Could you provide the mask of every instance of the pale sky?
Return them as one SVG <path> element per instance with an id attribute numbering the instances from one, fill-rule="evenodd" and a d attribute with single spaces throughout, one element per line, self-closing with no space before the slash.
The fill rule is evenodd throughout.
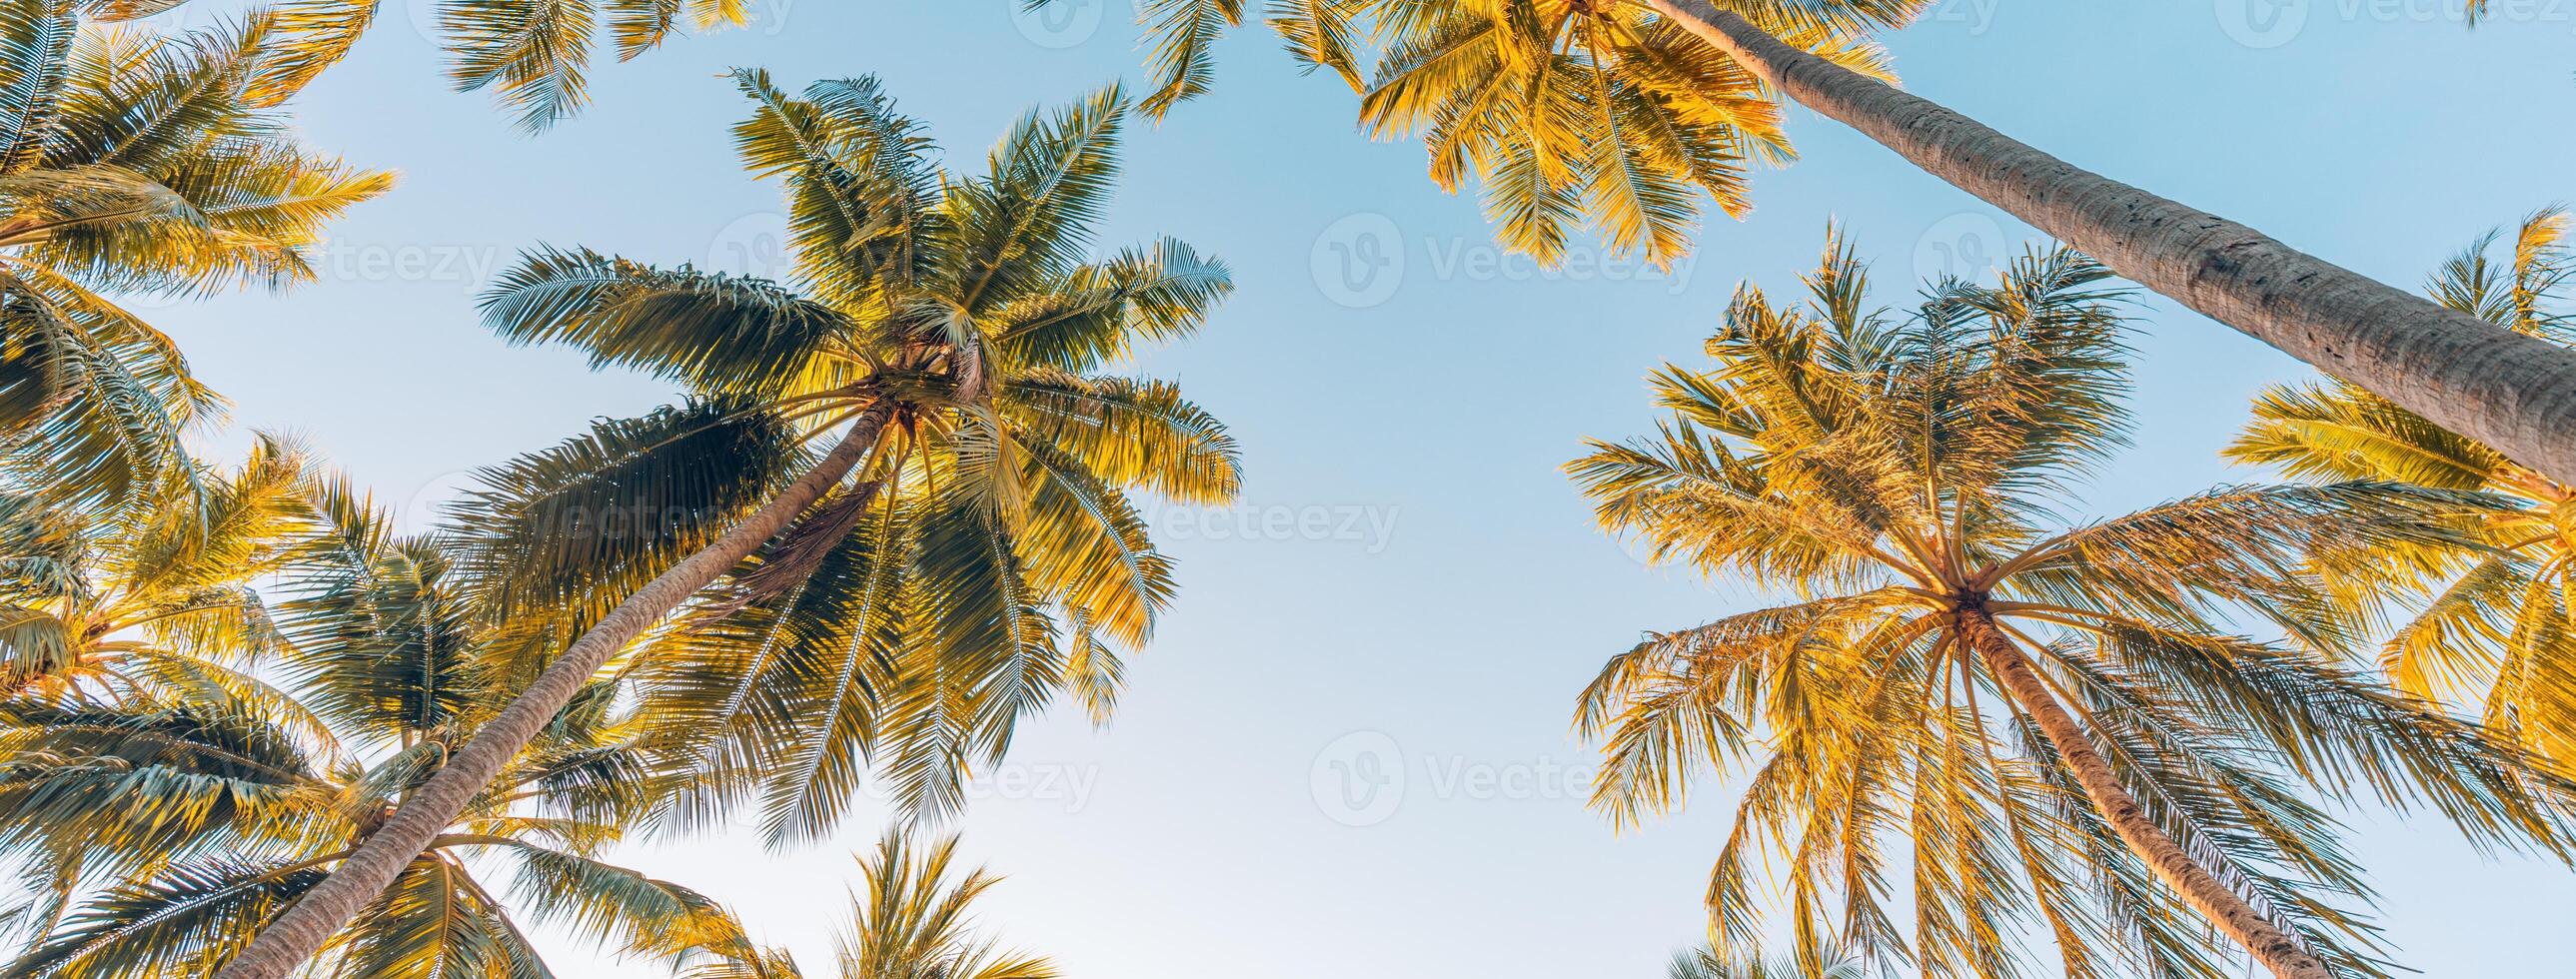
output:
<path id="1" fill-rule="evenodd" d="M 2028 230 L 1825 119 L 1792 113 L 1801 163 L 1757 177 L 1757 213 L 1704 228 L 1699 255 L 1667 277 L 1595 262 L 1549 278 L 1497 255 L 1475 201 L 1438 192 L 1416 144 L 1371 144 L 1353 133 L 1351 96 L 1329 77 L 1300 77 L 1269 33 L 1245 29 L 1222 46 L 1217 92 L 1132 135 L 1107 246 L 1169 232 L 1232 262 L 1240 292 L 1202 335 L 1139 366 L 1181 382 L 1243 440 L 1249 482 L 1233 512 L 1161 511 L 1155 520 L 1184 585 L 1111 730 L 1093 732 L 1071 708 L 1032 724 L 963 826 L 968 851 L 1008 876 L 985 910 L 1007 941 L 1055 956 L 1075 978 L 1602 979 L 1651 976 L 1701 929 L 1700 891 L 1727 824 L 1724 804 L 1619 836 L 1581 804 L 1580 771 L 1594 756 L 1567 734 L 1573 697 L 1602 661 L 1647 629 L 1684 627 L 1746 607 L 1745 589 L 1644 567 L 1596 531 L 1560 466 L 1587 436 L 1628 437 L 1653 423 L 1641 376 L 1666 358 L 1690 363 L 1739 281 L 1788 291 L 1839 218 L 1893 291 L 1918 272 L 1969 271 L 2020 247 Z M 446 92 L 419 0 L 385 0 L 378 27 L 298 104 L 314 144 L 405 173 L 401 187 L 343 220 L 320 282 L 283 298 L 239 297 L 154 310 L 246 425 L 295 430 L 415 519 L 471 469 L 563 438 L 594 416 L 635 414 L 671 397 L 650 379 L 588 373 L 572 352 L 507 349 L 478 327 L 470 304 L 483 279 L 538 242 L 751 271 L 774 267 L 777 191 L 738 170 L 726 130 L 746 108 L 719 73 L 734 65 L 768 66 L 784 84 L 872 72 L 969 167 L 1016 114 L 1140 72 L 1127 0 L 1061 24 L 1015 16 L 1017 1 L 755 0 L 756 27 L 693 39 L 595 74 L 593 110 L 542 138 L 519 137 L 481 96 Z M 1907 86 L 2073 161 L 2264 229 L 2294 245 L 2407 287 L 2477 234 L 2576 191 L 2576 3 L 2500 3 L 2501 20 L 2472 34 L 2443 19 L 2453 1 L 1953 0 L 1890 40 Z M 2566 974 L 2576 874 L 2478 857 L 2446 825 L 2361 814 L 2353 848 L 2383 893 L 2382 920 L 2402 962 L 2434 976 Z M 2158 299 L 2140 341 L 2140 442 L 2089 494 L 2095 516 L 2262 475 L 2216 458 L 2255 389 L 2306 368 Z M 631 864 L 714 894 L 819 970 L 873 814 L 831 845 L 767 854 L 748 834 L 631 847 Z M 567 946 L 552 961 L 567 977 L 646 974 Z"/>

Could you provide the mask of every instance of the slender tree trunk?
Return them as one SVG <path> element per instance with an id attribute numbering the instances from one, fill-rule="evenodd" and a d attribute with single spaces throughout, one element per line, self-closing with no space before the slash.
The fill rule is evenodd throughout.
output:
<path id="1" fill-rule="evenodd" d="M 2033 719 L 2097 811 L 2129 849 L 2188 904 L 2249 951 L 2274 975 L 2288 979 L 2334 979 L 2335 975 L 2297 939 L 2275 926 L 2266 916 L 2195 860 L 2151 819 L 2135 796 L 2129 793 L 2081 727 L 2036 672 L 2026 655 L 1984 612 L 1962 612 L 1960 626 L 1996 680 L 2019 707 Z"/>
<path id="2" fill-rule="evenodd" d="M 218 979 L 280 979 L 311 957 L 459 817 L 465 808 L 620 649 L 789 525 L 861 461 L 892 413 L 882 404 L 863 414 L 827 457 L 709 547 L 674 565 L 620 604 L 585 633 L 492 720 L 486 724 L 324 880 L 270 924 L 217 974 Z"/>
<path id="3" fill-rule="evenodd" d="M 2072 166 L 1943 107 L 1790 46 L 1705 0 L 1643 0 L 1647 5 L 1723 51 L 1802 105 L 1859 130 L 1929 173 L 2082 250 L 2121 275 L 2336 376 L 2392 400 L 2450 430 L 2474 438 L 2561 482 L 2576 483 L 2576 351 L 2458 313 L 2296 250 L 2258 231 Z"/>

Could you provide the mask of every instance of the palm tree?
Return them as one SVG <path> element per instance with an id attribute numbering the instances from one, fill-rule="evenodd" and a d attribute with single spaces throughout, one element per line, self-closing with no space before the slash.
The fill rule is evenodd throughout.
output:
<path id="1" fill-rule="evenodd" d="M 1811 302 L 1786 308 L 1747 288 L 1708 345 L 1714 369 L 1664 368 L 1653 385 L 1671 418 L 1652 442 L 1603 444 L 1569 466 L 1610 530 L 1641 536 L 1656 557 L 1794 590 L 1800 601 L 1649 638 L 1610 661 L 1583 696 L 1577 728 L 1607 742 L 1594 802 L 1623 826 L 1678 804 L 1696 766 L 1751 764 L 1750 781 L 1708 889 L 1716 951 L 1732 956 L 1760 930 L 1752 879 L 1768 853 L 1787 879 L 1800 960 L 1812 976 L 1829 941 L 1873 963 L 1911 962 L 1927 974 L 2011 975 L 2021 926 L 2038 918 L 2071 974 L 2217 975 L 2229 956 L 2211 925 L 2281 976 L 2381 975 L 2369 927 L 2329 899 L 2370 894 L 2299 787 L 2443 811 L 2480 843 L 2569 856 L 2564 783 L 2532 771 L 2480 729 L 2339 668 L 2355 627 L 2302 571 L 2308 549 L 2445 541 L 2440 520 L 2472 502 L 2457 494 L 2380 484 L 2226 487 L 2122 517 L 2060 528 L 2072 481 L 2124 440 L 2123 295 L 2100 288 L 2109 272 L 2069 250 L 2026 255 L 1993 286 L 1941 282 L 1909 317 L 1867 309 L 1865 268 L 1837 240 L 1808 279 Z M 1892 838 L 1910 845 L 1916 927 L 1910 943 L 1887 906 Z M 2276 643 L 2236 635 L 2236 622 L 2265 623 L 2288 637 Z"/>
<path id="2" fill-rule="evenodd" d="M 1660 259 L 1676 254 L 1698 206 L 1688 187 L 1696 183 L 1730 211 L 1741 208 L 1745 160 L 1783 157 L 1767 102 L 1785 98 L 1853 127 L 1933 175 L 2098 258 L 2116 273 L 2565 482 L 2576 482 L 2576 351 L 2508 332 L 2300 252 L 2258 231 L 2081 169 L 1890 84 L 1857 38 L 1911 21 L 1930 0 L 1444 0 L 1300 0 L 1273 6 L 1273 21 L 1295 55 L 1333 70 L 1363 92 L 1362 124 L 1380 135 L 1424 132 L 1436 181 L 1453 188 L 1473 167 L 1506 243 L 1549 260 L 1576 219 L 1591 218 L 1612 248 Z M 1205 90 L 1213 38 L 1241 16 L 1240 0 L 1142 0 L 1162 87 L 1158 107 Z M 1369 35 L 1386 49 L 1367 85 L 1355 54 Z"/>
<path id="3" fill-rule="evenodd" d="M 659 628 L 636 671 L 656 709 L 697 732 L 680 753 L 701 778 L 695 811 L 728 807 L 756 788 L 774 837 L 814 837 L 838 819 L 875 760 L 909 810 L 938 814 L 957 805 L 967 769 L 1006 750 L 1014 720 L 1070 686 L 1096 711 L 1108 708 L 1121 672 L 1115 649 L 1141 646 L 1173 583 L 1127 493 L 1141 490 L 1192 503 L 1230 499 L 1238 480 L 1233 441 L 1171 384 L 1095 375 L 1140 344 L 1189 334 L 1230 287 L 1224 267 L 1171 240 L 1090 260 L 1090 235 L 1114 181 L 1124 98 L 1114 87 L 1053 114 L 1027 116 L 993 152 L 985 175 L 958 179 L 933 165 L 931 141 L 866 78 L 820 82 L 790 98 L 756 70 L 736 75 L 757 109 L 734 133 L 751 170 L 786 178 L 797 292 L 762 281 L 651 267 L 586 251 L 538 249 L 485 296 L 488 323 L 516 342 L 563 342 L 589 351 L 596 365 L 642 368 L 686 386 L 694 400 L 645 418 L 602 423 L 592 433 L 498 469 L 459 511 L 461 557 L 488 585 L 487 610 L 504 621 L 557 609 L 561 628 L 535 631 L 522 661 L 537 675 L 332 875 L 225 969 L 229 979 L 282 976 L 392 881 L 622 649 Z M 681 621 L 670 616 L 724 577 Z"/>
<path id="4" fill-rule="evenodd" d="M 256 683 L 228 666 L 273 650 L 277 641 L 266 605 L 249 584 L 283 565 L 287 535 L 301 520 L 309 464 L 296 446 L 264 436 L 243 463 L 228 473 L 187 462 L 188 473 L 167 472 L 146 505 L 80 513 L 22 496 L 0 498 L 0 682 L 0 696 L 53 700 L 90 698 L 108 701 L 149 694 L 174 694 L 207 687 L 244 691 Z"/>
<path id="5" fill-rule="evenodd" d="M 1045 957 L 1005 950 L 974 928 L 973 902 L 1001 879 L 978 867 L 957 878 L 951 874 L 958 839 L 950 836 L 926 847 L 898 829 L 884 834 L 873 857 L 859 857 L 866 893 L 853 895 L 851 926 L 836 936 L 839 979 L 1052 979 L 1059 974 Z M 761 959 L 726 959 L 689 973 L 687 979 L 798 979 L 803 975 L 791 957 L 771 949 Z"/>
<path id="6" fill-rule="evenodd" d="M 313 277 L 304 252 L 340 212 L 389 188 L 391 174 L 354 168 L 306 149 L 284 128 L 283 114 L 261 109 L 246 95 L 251 78 L 272 51 L 272 21 L 257 15 L 239 25 L 165 39 L 130 31 L 84 30 L 73 5 L 62 0 L 0 0 L 0 449 L 19 486 L 40 490 L 48 499 L 91 507 L 124 502 L 158 489 L 164 474 L 187 472 L 179 436 L 220 414 L 221 400 L 193 379 L 174 343 L 101 292 L 194 295 L 247 285 L 279 286 Z"/>
<path id="7" fill-rule="evenodd" d="M 292 571 L 297 596 L 279 607 L 286 692 L 256 698 L 225 695 L 16 698 L 0 711 L 0 852 L 66 871 L 89 896 L 75 912 L 33 914 L 46 933 L 4 971 L 22 977 L 150 977 L 205 974 L 326 877 L 326 867 L 351 855 L 496 700 L 487 638 L 476 629 L 468 583 L 429 541 L 395 539 L 374 507 L 340 489 L 325 489 Z M 590 854 L 619 838 L 658 790 L 640 750 L 641 732 L 605 682 L 586 690 L 583 709 L 565 712 L 399 874 L 394 885 L 324 945 L 323 973 L 380 978 L 547 974 L 520 921 L 555 923 L 625 952 L 657 958 L 754 955 L 738 923 L 701 893 L 598 860 Z M 507 897 L 477 870 L 488 858 L 513 866 L 518 876 Z"/>
<path id="8" fill-rule="evenodd" d="M 2257 398 L 2252 422 L 2227 452 L 2233 459 L 2279 466 L 2291 475 L 2314 480 L 2372 480 L 2486 494 L 2496 504 L 2479 515 L 2474 550 L 2409 550 L 2351 569 L 2361 602 L 2374 606 L 2392 599 L 2417 609 L 2416 619 L 2396 631 L 2380 657 L 2393 683 L 2414 695 L 2435 700 L 2466 696 L 2484 703 L 2486 724 L 2561 764 L 2576 766 L 2576 628 L 2570 625 L 2569 596 L 2576 595 L 2576 488 L 2514 463 L 2501 453 L 2349 384 L 2278 385 Z M 2428 293 L 2443 306 L 2560 345 L 2576 339 L 2576 324 L 2561 307 L 2562 289 L 2576 270 L 2565 244 L 2566 215 L 2553 207 L 2533 214 L 2518 226 L 2507 263 L 2490 260 L 2499 236 L 2491 233 L 2444 265 L 2429 282 Z"/>

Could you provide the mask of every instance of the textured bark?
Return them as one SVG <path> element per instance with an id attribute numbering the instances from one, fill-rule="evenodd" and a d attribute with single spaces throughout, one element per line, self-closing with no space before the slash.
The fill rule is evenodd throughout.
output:
<path id="1" fill-rule="evenodd" d="M 315 954 L 329 937 L 343 928 L 459 817 L 463 811 L 619 650 L 789 525 L 862 460 L 891 413 L 882 405 L 865 413 L 822 461 L 709 547 L 674 565 L 621 603 L 581 636 L 491 721 L 481 726 L 432 778 L 405 798 L 398 810 L 327 877 L 269 925 L 217 975 L 217 979 L 281 979 Z"/>
<path id="2" fill-rule="evenodd" d="M 1961 615 L 1960 628 L 1994 677 L 2021 710 L 2031 717 L 2071 772 L 2097 812 L 2134 854 L 2193 908 L 2253 954 L 2274 975 L 2288 979 L 2333 979 L 2336 975 L 2302 945 L 2194 859 L 2146 813 L 2137 798 L 2130 794 L 2071 714 L 2037 674 L 2027 657 L 1984 612 L 1968 612 Z"/>
<path id="3" fill-rule="evenodd" d="M 2372 391 L 2562 482 L 2576 483 L 2576 351 L 2462 314 L 2305 254 L 2252 229 L 2070 165 L 1944 107 L 1798 50 L 1704 0 L 1644 0 L 1649 6 L 1720 49 L 1801 104 L 1853 127 L 1929 173 L 2086 252 L 2120 274 L 2333 375 Z"/>

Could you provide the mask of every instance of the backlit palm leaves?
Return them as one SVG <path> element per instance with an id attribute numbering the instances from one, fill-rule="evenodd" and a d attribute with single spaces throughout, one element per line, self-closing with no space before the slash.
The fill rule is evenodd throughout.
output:
<path id="1" fill-rule="evenodd" d="M 256 16 L 240 25 L 168 39 L 132 31 L 82 29 L 73 4 L 52 0 L 0 0 L 0 237 L 0 443 L 23 485 L 56 500 L 90 506 L 128 502 L 184 468 L 178 436 L 220 412 L 220 401 L 191 377 L 171 341 L 100 292 L 193 295 L 247 285 L 274 287 L 312 277 L 305 254 L 330 218 L 389 187 L 389 174 L 361 170 L 306 150 L 285 130 L 283 115 L 257 108 L 247 92 L 274 39 L 270 20 Z"/>
<path id="2" fill-rule="evenodd" d="M 1504 243 L 1545 263 L 1561 259 L 1571 227 L 1587 223 L 1613 252 L 1663 264 L 1686 253 L 1704 193 L 1731 216 L 1750 210 L 1748 171 L 1757 163 L 1786 161 L 1793 153 L 1779 126 L 1778 100 L 1750 72 L 1642 4 L 1617 0 L 1281 0 L 1266 7 L 1270 23 L 1301 62 L 1330 69 L 1360 91 L 1362 127 L 1380 138 L 1422 135 L 1431 154 L 1431 178 L 1452 193 L 1473 178 Z M 1793 46 L 1876 76 L 1888 73 L 1882 53 L 1864 38 L 1873 30 L 1906 23 L 1926 4 L 1921 0 L 1734 3 L 1728 7 Z M 1218 34 L 1243 16 L 1238 0 L 1147 0 L 1138 6 L 1159 87 L 1144 107 L 1155 116 L 1207 89 L 1212 73 L 1208 52 Z"/>
<path id="3" fill-rule="evenodd" d="M 291 700 L 263 687 L 258 697 L 209 692 L 15 699 L 0 710 L 0 850 L 67 869 L 88 899 L 54 921 L 38 943 L 5 969 L 8 976 L 149 977 L 207 974 L 351 849 L 496 701 L 488 648 L 466 585 L 426 541 L 395 539 L 364 501 L 330 487 L 316 492 L 293 569 L 296 597 L 279 608 Z M 564 715 L 478 803 L 323 952 L 313 974 L 375 978 L 546 975 L 521 925 L 544 922 L 650 959 L 753 954 L 738 925 L 699 893 L 596 860 L 587 854 L 622 835 L 649 804 L 657 785 L 636 746 L 640 731 L 605 686 Z"/>
<path id="4" fill-rule="evenodd" d="M 959 876 L 952 869 L 957 841 L 953 836 L 925 846 L 904 831 L 888 831 L 872 855 L 859 857 L 866 890 L 854 893 L 850 926 L 836 936 L 839 979 L 1050 979 L 1059 974 L 1046 958 L 1004 949 L 978 929 L 972 915 L 974 902 L 1001 879 L 978 867 Z M 757 958 L 747 957 L 716 962 L 688 973 L 688 979 L 799 979 L 803 973 L 786 953 L 772 950 Z"/>
<path id="5" fill-rule="evenodd" d="M 1763 929 L 1756 882 L 1766 864 L 1779 873 L 1802 971 L 1820 975 L 1831 942 L 1877 965 L 1909 964 L 1927 975 L 2025 976 L 2024 950 L 2052 945 L 2068 976 L 2222 975 L 2231 956 L 2213 921 L 2284 975 L 2381 975 L 2371 928 L 2339 905 L 2369 894 L 2313 799 L 2361 794 L 2445 812 L 2476 841 L 2566 855 L 2568 842 L 2546 786 L 2476 728 L 2335 666 L 2353 645 L 2353 625 L 2302 571 L 2309 549 L 2438 540 L 2440 519 L 2474 502 L 2456 494 L 2379 484 L 2223 488 L 2128 516 L 2063 527 L 2067 483 L 2124 440 L 2121 295 L 2103 290 L 2101 268 L 2066 250 L 2020 258 L 1993 288 L 1943 282 L 1908 316 L 1866 311 L 1863 268 L 1837 243 L 1809 279 L 1810 303 L 1784 308 L 1747 289 L 1708 346 L 1713 369 L 1665 368 L 1653 382 L 1671 417 L 1654 440 L 1595 448 L 1571 466 L 1610 530 L 1641 536 L 1658 557 L 1792 591 L 1800 601 L 1650 638 L 1609 662 L 1582 700 L 1579 729 L 1606 740 L 1607 765 L 1594 802 L 1624 824 L 1676 806 L 1699 765 L 1746 766 L 1749 779 L 1707 893 L 1718 954 L 1745 952 Z M 2287 635 L 2272 643 L 2236 634 L 2260 623 Z"/>
<path id="6" fill-rule="evenodd" d="M 584 251 L 535 251 L 486 297 L 489 323 L 514 341 L 571 343 L 602 364 L 645 368 L 690 388 L 699 401 L 645 419 L 605 424 L 589 437 L 498 471 L 463 520 L 510 607 L 540 608 L 615 598 L 704 541 L 803 462 L 802 441 L 857 419 L 881 426 L 858 473 L 653 640 L 636 673 L 646 703 L 680 738 L 683 762 L 705 776 L 689 811 L 709 815 L 755 801 L 774 839 L 820 836 L 844 813 L 874 768 L 909 810 L 950 811 L 970 767 L 1005 750 L 1015 720 L 1067 689 L 1105 715 L 1120 683 L 1119 650 L 1141 646 L 1173 588 L 1169 562 L 1154 550 L 1130 493 L 1149 492 L 1192 503 L 1229 499 L 1236 481 L 1233 444 L 1218 424 L 1167 383 L 1096 374 L 1138 345 L 1185 335 L 1229 288 L 1224 267 L 1168 239 L 1094 259 L 1087 247 L 1114 178 L 1123 100 L 1115 89 L 1022 122 L 972 178 L 941 173 L 925 136 L 865 78 L 820 82 L 793 98 L 753 71 L 738 78 L 758 109 L 735 133 L 751 169 L 787 180 L 798 289 L 688 269 L 661 270 Z"/>
<path id="7" fill-rule="evenodd" d="M 2483 704 L 2488 725 L 2563 763 L 2576 764 L 2576 587 L 2576 490 L 2521 467 L 2485 445 L 2449 432 L 2383 399 L 2347 384 L 2276 386 L 2257 399 L 2254 420 L 2228 453 L 2238 459 L 2277 465 L 2295 476 L 2324 480 L 2370 479 L 2492 494 L 2493 505 L 2477 516 L 2475 537 L 2487 550 L 2417 548 L 2384 554 L 2352 570 L 2364 604 L 2396 599 L 2415 613 L 2383 649 L 2382 661 L 2397 686 L 2427 698 L 2465 698 Z M 2525 333 L 2564 343 L 2576 338 L 2559 293 L 2576 269 L 2564 244 L 2566 217 L 2553 208 L 2531 216 L 2516 229 L 2509 263 L 2493 259 L 2497 237 L 2491 234 L 2444 265 L 2427 286 L 2429 295 L 2446 306 Z"/>
<path id="8" fill-rule="evenodd" d="M 265 439 L 237 470 L 168 473 L 144 506 L 81 513 L 24 497 L 0 498 L 0 617 L 0 696 L 22 696 L 44 701 L 88 697 L 111 701 L 140 694 L 174 695 L 210 688 L 239 690 L 251 683 L 234 669 L 278 642 L 267 608 L 249 586 L 255 578 L 277 569 L 287 552 L 283 536 L 303 523 L 308 464 L 293 446 Z"/>

